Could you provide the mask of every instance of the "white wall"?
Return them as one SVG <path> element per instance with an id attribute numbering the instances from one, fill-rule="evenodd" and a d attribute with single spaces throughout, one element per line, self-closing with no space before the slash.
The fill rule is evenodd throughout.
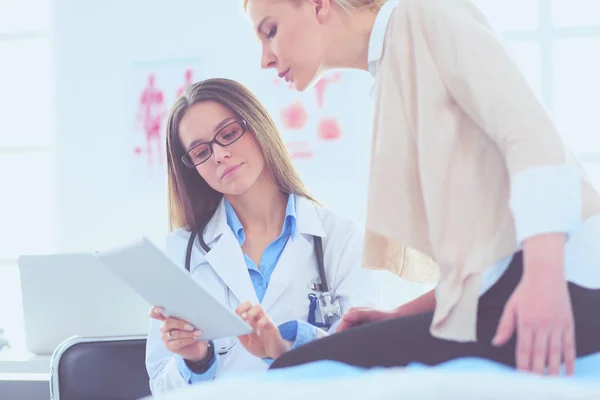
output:
<path id="1" fill-rule="evenodd" d="M 140 234 L 144 234 L 158 240 L 166 233 L 166 199 L 164 190 L 148 191 L 137 191 L 129 173 L 131 154 L 129 138 L 131 123 L 128 91 L 131 65 L 141 60 L 213 54 L 218 41 L 231 44 L 233 38 L 227 36 L 228 28 L 222 17 L 237 12 L 235 1 L 150 1 L 138 0 L 97 2 L 88 0 L 56 0 L 55 5 L 55 36 L 58 151 L 57 179 L 58 183 L 58 251 L 84 250 L 112 245 Z M 241 24 L 241 18 L 232 17 L 231 25 Z M 210 16 L 202 7 L 210 3 Z M 225 67 L 233 65 L 230 59 L 221 65 Z"/>

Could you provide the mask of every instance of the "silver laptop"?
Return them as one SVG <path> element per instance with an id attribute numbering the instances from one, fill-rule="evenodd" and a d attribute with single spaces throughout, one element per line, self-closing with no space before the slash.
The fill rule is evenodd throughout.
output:
<path id="1" fill-rule="evenodd" d="M 57 254 L 53 255 L 33 255 L 21 256 L 18 261 L 20 272 L 24 317 L 26 349 L 33 354 L 51 354 L 62 341 L 74 335 L 93 337 L 122 336 L 146 334 L 148 329 L 150 305 L 131 289 L 91 254 Z"/>

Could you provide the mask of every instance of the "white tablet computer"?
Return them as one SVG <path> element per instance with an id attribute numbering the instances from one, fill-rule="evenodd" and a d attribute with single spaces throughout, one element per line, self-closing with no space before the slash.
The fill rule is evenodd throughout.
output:
<path id="1" fill-rule="evenodd" d="M 252 328 L 232 310 L 209 293 L 195 280 L 188 271 L 178 266 L 165 254 L 147 239 L 143 238 L 132 244 L 111 250 L 96 252 L 95 256 L 129 286 L 150 304 L 164 308 L 166 316 L 172 316 L 187 321 L 203 331 L 203 339 L 210 340 L 247 334 L 252 332 Z"/>

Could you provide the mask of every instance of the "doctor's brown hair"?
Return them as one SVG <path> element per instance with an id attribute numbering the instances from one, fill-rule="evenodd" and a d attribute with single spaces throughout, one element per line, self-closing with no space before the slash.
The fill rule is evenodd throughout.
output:
<path id="1" fill-rule="evenodd" d="M 179 125 L 184 115 L 191 106 L 206 101 L 214 101 L 226 107 L 237 117 L 246 121 L 249 133 L 254 135 L 265 159 L 265 166 L 273 177 L 275 182 L 282 192 L 306 197 L 316 203 L 305 187 L 293 165 L 291 159 L 275 124 L 265 108 L 252 92 L 240 83 L 227 79 L 208 79 L 189 86 L 183 95 L 177 99 L 170 112 L 167 124 L 166 145 L 168 169 L 168 202 L 170 229 L 174 230 L 182 227 L 191 232 L 197 232 L 205 227 L 217 208 L 223 195 L 211 188 L 195 169 L 186 167 L 181 160 L 185 152 L 179 137 Z"/>

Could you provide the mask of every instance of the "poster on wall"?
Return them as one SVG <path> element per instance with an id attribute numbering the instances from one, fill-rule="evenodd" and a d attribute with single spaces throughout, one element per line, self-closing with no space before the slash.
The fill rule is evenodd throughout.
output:
<path id="1" fill-rule="evenodd" d="M 342 82 L 342 72 L 337 71 L 321 78 L 305 93 L 297 93 L 292 85 L 279 78 L 272 79 L 272 88 L 274 97 L 279 99 L 277 109 L 272 111 L 272 115 L 280 129 L 291 157 L 297 162 L 304 160 L 314 160 L 317 155 L 320 142 L 340 142 L 343 135 L 338 116 L 332 107 L 327 107 L 325 102 L 326 94 L 331 85 L 335 85 Z"/>
<path id="2" fill-rule="evenodd" d="M 307 187 L 324 205 L 334 207 L 339 211 L 360 221 L 362 217 L 366 194 L 369 160 L 373 105 L 373 100 L 369 95 L 373 82 L 372 77 L 363 71 L 343 70 L 331 71 L 325 74 L 303 92 L 299 92 L 290 84 L 274 75 L 272 70 L 266 72 L 260 83 L 252 85 L 259 91 L 258 96 L 264 103 L 279 129 L 284 142 L 295 166 Z"/>
<path id="3" fill-rule="evenodd" d="M 164 190 L 166 179 L 166 159 L 165 138 L 168 113 L 178 97 L 182 95 L 187 86 L 193 82 L 199 80 L 200 59 L 168 59 L 142 62 L 133 65 L 131 78 L 130 113 L 131 132 L 130 149 L 132 182 L 138 189 L 143 188 L 154 190 Z"/>

